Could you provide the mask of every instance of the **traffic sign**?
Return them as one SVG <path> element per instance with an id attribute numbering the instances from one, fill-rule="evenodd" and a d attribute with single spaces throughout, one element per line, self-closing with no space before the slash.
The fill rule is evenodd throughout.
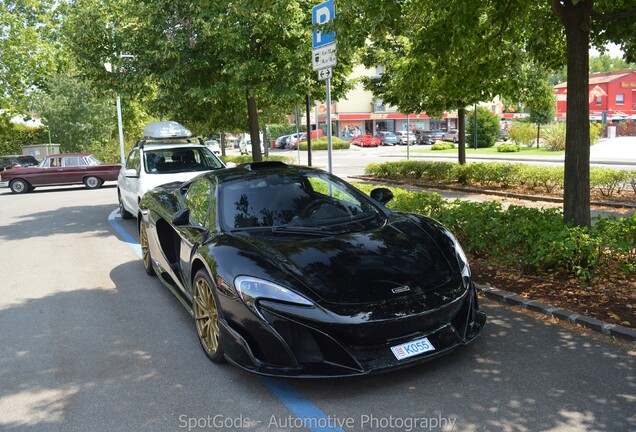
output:
<path id="1" fill-rule="evenodd" d="M 313 70 L 319 70 L 329 68 L 337 65 L 337 57 L 336 55 L 337 47 L 335 43 L 319 48 L 312 50 L 312 66 Z"/>
<path id="2" fill-rule="evenodd" d="M 315 26 L 321 26 L 326 24 L 335 18 L 335 0 L 328 0 L 312 8 L 312 24 Z M 324 33 L 317 29 L 313 29 L 312 46 L 313 49 L 319 48 L 331 44 L 335 42 L 336 32 Z"/>
<path id="3" fill-rule="evenodd" d="M 332 77 L 333 75 L 333 71 L 331 67 L 330 67 L 326 69 L 322 69 L 318 71 L 318 79 L 321 80 L 325 80 Z"/>

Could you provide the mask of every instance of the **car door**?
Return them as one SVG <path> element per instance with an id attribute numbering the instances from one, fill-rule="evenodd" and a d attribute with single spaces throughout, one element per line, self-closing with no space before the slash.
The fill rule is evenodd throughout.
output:
<path id="1" fill-rule="evenodd" d="M 138 207 L 137 199 L 140 172 L 141 168 L 140 153 L 139 149 L 134 148 L 130 153 L 123 168 L 120 172 L 118 179 L 118 186 L 122 201 L 127 210 L 136 216 Z M 123 171 L 131 169 L 136 170 L 136 176 L 125 176 Z"/>
<path id="2" fill-rule="evenodd" d="M 62 159 L 62 168 L 58 175 L 57 179 L 59 183 L 71 184 L 82 183 L 86 169 L 86 165 L 82 156 L 64 156 Z"/>
<path id="3" fill-rule="evenodd" d="M 28 180 L 31 185 L 35 186 L 59 183 L 58 177 L 62 172 L 62 156 L 52 156 L 45 159 L 41 167 L 35 168 L 29 173 Z"/>
<path id="4" fill-rule="evenodd" d="M 189 225 L 175 227 L 180 236 L 181 240 L 179 255 L 179 265 L 180 273 L 174 275 L 180 280 L 180 284 L 186 295 L 191 298 L 189 283 L 191 271 L 192 257 L 201 244 L 209 238 L 210 230 L 215 226 L 214 215 L 210 210 L 215 202 L 213 186 L 209 179 L 204 177 L 193 182 L 188 189 L 185 195 L 184 200 L 186 206 L 190 211 L 190 216 Z"/>

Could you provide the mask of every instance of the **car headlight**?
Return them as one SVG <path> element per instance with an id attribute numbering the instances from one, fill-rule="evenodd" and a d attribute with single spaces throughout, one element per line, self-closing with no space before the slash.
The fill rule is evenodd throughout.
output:
<path id="1" fill-rule="evenodd" d="M 471 277 L 471 272 L 466 255 L 463 249 L 453 234 L 447 231 L 447 233 L 451 239 L 452 239 L 455 251 L 462 275 L 462 276 Z"/>
<path id="2" fill-rule="evenodd" d="M 258 313 L 255 304 L 257 300 L 262 299 L 272 300 L 304 306 L 312 306 L 314 303 L 302 296 L 286 288 L 268 281 L 248 276 L 240 276 L 235 279 L 234 284 L 239 295 L 245 304 L 251 309 Z"/>

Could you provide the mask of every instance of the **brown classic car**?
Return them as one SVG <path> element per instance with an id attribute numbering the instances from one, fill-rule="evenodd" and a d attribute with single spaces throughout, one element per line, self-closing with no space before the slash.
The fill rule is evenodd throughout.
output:
<path id="1" fill-rule="evenodd" d="M 89 154 L 83 153 L 70 153 L 46 156 L 39 166 L 24 168 L 11 169 L 0 172 L 0 187 L 9 187 L 13 193 L 21 193 L 30 192 L 38 186 L 47 186 L 77 184 L 84 184 L 87 189 L 97 189 L 106 181 L 113 181 L 117 179 L 121 166 L 120 164 L 104 164 Z"/>

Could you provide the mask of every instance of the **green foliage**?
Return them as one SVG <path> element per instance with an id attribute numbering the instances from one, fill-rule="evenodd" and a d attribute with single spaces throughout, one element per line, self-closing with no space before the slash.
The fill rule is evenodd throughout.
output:
<path id="1" fill-rule="evenodd" d="M 601 130 L 603 129 L 603 125 L 598 123 L 590 123 L 590 145 L 594 145 L 598 139 L 599 139 L 601 134 Z"/>
<path id="2" fill-rule="evenodd" d="M 551 193 L 556 189 L 562 189 L 564 184 L 564 169 L 561 167 L 551 167 L 527 165 L 521 165 L 521 171 L 519 175 L 521 183 L 527 185 L 532 189 L 542 188 L 540 189 L 547 193 Z"/>
<path id="3" fill-rule="evenodd" d="M 516 122 L 513 126 L 508 132 L 509 139 L 516 144 L 525 145 L 531 147 L 535 144 L 536 140 L 537 133 L 537 129 L 532 123 L 524 122 Z"/>
<path id="4" fill-rule="evenodd" d="M 562 272 L 577 277 L 582 284 L 587 286 L 611 275 L 630 278 L 636 271 L 636 215 L 626 218 L 599 218 L 592 228 L 574 227 L 564 224 L 560 210 L 554 209 L 538 209 L 512 205 L 505 210 L 498 202 L 470 202 L 458 200 L 447 202 L 439 194 L 422 191 L 415 192 L 393 187 L 394 198 L 388 205 L 393 210 L 422 214 L 438 220 L 446 226 L 455 234 L 466 251 L 489 260 L 497 265 L 514 268 L 528 272 Z M 375 185 L 356 185 L 368 194 Z"/>
<path id="5" fill-rule="evenodd" d="M 296 133 L 296 128 L 295 124 L 289 122 L 286 124 L 271 124 L 267 125 L 269 130 L 268 133 L 270 139 L 275 139 L 281 136 L 288 135 Z M 306 124 L 300 128 L 301 132 L 306 130 Z"/>
<path id="6" fill-rule="evenodd" d="M 598 188 L 604 196 L 610 197 L 616 193 L 620 194 L 627 186 L 631 178 L 636 175 L 636 172 L 623 170 L 619 171 L 607 168 L 593 167 L 590 170 L 590 188 Z"/>
<path id="7" fill-rule="evenodd" d="M 226 156 L 221 156 L 220 158 L 224 163 L 232 162 L 238 165 L 254 162 L 251 155 L 234 155 L 230 156 L 228 155 Z M 270 156 L 268 157 L 263 157 L 263 161 L 278 161 L 283 162 L 287 164 L 292 164 L 295 162 L 295 158 L 288 157 L 282 156 Z"/>
<path id="8" fill-rule="evenodd" d="M 117 119 L 114 101 L 96 92 L 90 83 L 75 77 L 62 74 L 51 76 L 47 82 L 48 86 L 47 93 L 38 95 L 34 100 L 34 106 L 51 132 L 52 141 L 60 144 L 60 151 L 65 152 L 75 152 L 88 151 L 92 148 L 106 147 L 112 132 L 117 129 Z"/>
<path id="9" fill-rule="evenodd" d="M 477 144 L 478 148 L 485 148 L 494 146 L 500 129 L 499 120 L 497 116 L 492 113 L 489 109 L 478 106 L 477 109 Z M 474 109 L 468 117 L 466 136 L 466 143 L 474 143 L 475 137 L 475 116 Z"/>
<path id="10" fill-rule="evenodd" d="M 328 150 L 327 136 L 324 136 L 317 139 L 312 139 L 312 150 Z M 336 150 L 343 149 L 350 149 L 350 142 L 341 139 L 337 137 L 332 137 L 332 149 Z M 300 142 L 300 149 L 304 151 L 308 150 L 308 146 L 307 142 Z"/>
<path id="11" fill-rule="evenodd" d="M 22 145 L 28 145 L 48 142 L 48 134 L 43 128 L 33 128 L 21 124 L 11 123 L 9 120 L 9 116 L 0 114 L 0 155 L 22 154 Z"/>
<path id="12" fill-rule="evenodd" d="M 544 129 L 543 136 L 543 144 L 545 148 L 551 151 L 561 151 L 565 150 L 566 140 L 566 124 L 562 122 L 555 122 L 549 126 Z"/>
<path id="13" fill-rule="evenodd" d="M 522 148 L 518 145 L 514 144 L 502 144 L 498 146 L 497 147 L 497 151 L 500 152 L 520 152 Z"/>
<path id="14" fill-rule="evenodd" d="M 451 149 L 455 148 L 454 144 L 449 142 L 438 142 L 434 144 L 433 144 L 431 148 L 431 150 L 444 150 Z"/>

